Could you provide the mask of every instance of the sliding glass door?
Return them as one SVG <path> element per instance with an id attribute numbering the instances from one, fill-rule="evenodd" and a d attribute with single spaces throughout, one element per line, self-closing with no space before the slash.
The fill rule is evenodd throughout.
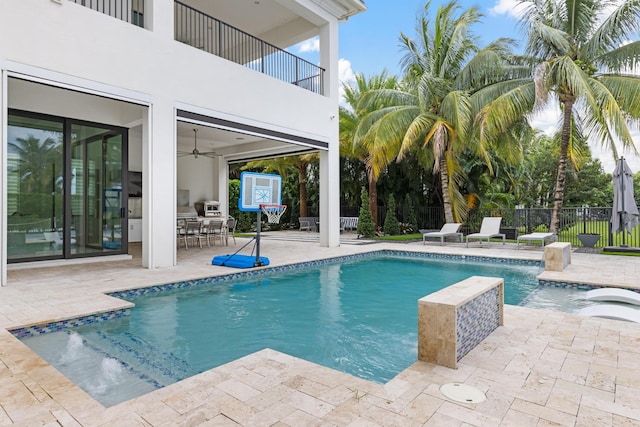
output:
<path id="1" fill-rule="evenodd" d="M 126 230 L 125 219 L 125 201 L 122 194 L 123 182 L 123 135 L 101 127 L 71 123 L 71 177 L 68 187 L 71 200 L 70 209 L 70 237 L 75 243 L 72 247 L 72 254 L 83 254 L 113 252 L 120 252 L 123 241 L 123 230 Z"/>
<path id="2" fill-rule="evenodd" d="M 10 115 L 8 123 L 7 190 L 7 251 L 9 260 L 16 259 L 61 257 L 63 253 L 63 246 L 62 242 L 64 222 L 63 185 L 63 147 L 64 125 L 62 120 Z"/>
<path id="3" fill-rule="evenodd" d="M 126 196 L 121 189 L 126 188 L 127 147 L 126 129 L 18 111 L 10 111 L 8 133 L 8 233 L 7 246 L 9 263 L 43 259 L 70 258 L 119 253 L 126 253 Z"/>

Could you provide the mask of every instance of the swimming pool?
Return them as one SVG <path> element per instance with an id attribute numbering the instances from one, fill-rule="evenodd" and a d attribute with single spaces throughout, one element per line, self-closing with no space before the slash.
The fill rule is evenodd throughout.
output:
<path id="1" fill-rule="evenodd" d="M 417 299 L 473 275 L 500 277 L 505 278 L 505 303 L 517 304 L 537 287 L 536 275 L 541 272 L 540 264 L 518 265 L 501 262 L 482 262 L 462 257 L 435 259 L 423 256 L 397 256 L 390 253 L 373 256 L 357 257 L 265 274 L 239 274 L 232 280 L 217 278 L 188 286 L 156 287 L 119 294 L 137 305 L 129 316 L 90 325 L 22 338 L 25 343 L 105 406 L 110 406 L 262 349 L 270 348 L 383 384 L 417 360 Z"/>

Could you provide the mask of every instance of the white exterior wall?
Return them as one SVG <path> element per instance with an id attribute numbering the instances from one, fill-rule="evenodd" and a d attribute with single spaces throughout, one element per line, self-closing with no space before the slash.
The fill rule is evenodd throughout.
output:
<path id="1" fill-rule="evenodd" d="M 135 159 L 142 165 L 144 190 L 143 211 L 143 265 L 151 268 L 175 265 L 175 236 L 176 176 L 176 105 L 190 105 L 247 123 L 258 124 L 292 134 L 329 142 L 330 150 L 321 154 L 321 215 L 330 227 L 322 227 L 321 246 L 339 245 L 339 198 L 338 109 L 337 20 L 308 0 L 302 0 L 297 4 L 314 17 L 314 22 L 327 22 L 321 30 L 321 66 L 326 69 L 324 97 L 178 42 L 173 39 L 173 1 L 155 0 L 145 9 L 146 30 L 68 1 L 26 0 L 0 0 L 0 70 L 56 86 L 66 86 L 81 91 L 139 103 L 136 121 L 142 124 L 142 147 L 135 147 L 143 156 Z M 67 108 L 54 97 L 31 99 L 0 89 L 2 124 L 2 162 L 6 171 L 6 112 L 8 108 L 19 108 L 127 127 L 131 127 L 131 111 L 122 103 L 110 112 L 82 109 L 72 103 L 74 95 L 69 95 Z M 218 187 L 211 197 L 227 198 L 225 163 L 218 176 L 206 176 L 207 182 Z M 2 249 L 2 284 L 6 275 L 6 254 Z M 6 236 L 5 211 L 0 219 L 2 236 Z M 2 182 L 3 200 L 6 200 L 6 184 Z"/>

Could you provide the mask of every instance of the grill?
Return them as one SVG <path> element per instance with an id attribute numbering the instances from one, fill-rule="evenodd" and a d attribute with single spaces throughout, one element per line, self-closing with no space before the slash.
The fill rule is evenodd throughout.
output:
<path id="1" fill-rule="evenodd" d="M 177 219 L 180 220 L 197 220 L 198 216 L 198 214 L 196 210 L 193 206 L 178 206 L 177 209 Z"/>

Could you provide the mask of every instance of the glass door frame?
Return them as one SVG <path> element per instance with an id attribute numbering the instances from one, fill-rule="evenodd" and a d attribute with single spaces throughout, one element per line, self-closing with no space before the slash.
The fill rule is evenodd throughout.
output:
<path id="1" fill-rule="evenodd" d="M 105 124 L 16 109 L 9 109 L 7 114 L 29 118 L 49 120 L 63 123 L 63 153 L 62 157 L 64 183 L 63 190 L 64 219 L 63 224 L 62 254 L 7 259 L 7 263 L 22 263 L 36 261 L 64 259 L 73 259 L 124 254 L 128 254 L 128 194 L 126 190 L 128 186 L 128 128 Z M 72 253 L 72 208 L 71 182 L 72 164 L 72 135 L 71 131 L 72 125 L 86 126 L 103 129 L 107 132 L 120 135 L 122 143 L 121 174 L 120 180 L 122 189 L 120 216 L 121 236 L 121 244 L 120 249 L 112 249 L 107 251 L 88 253 Z"/>

